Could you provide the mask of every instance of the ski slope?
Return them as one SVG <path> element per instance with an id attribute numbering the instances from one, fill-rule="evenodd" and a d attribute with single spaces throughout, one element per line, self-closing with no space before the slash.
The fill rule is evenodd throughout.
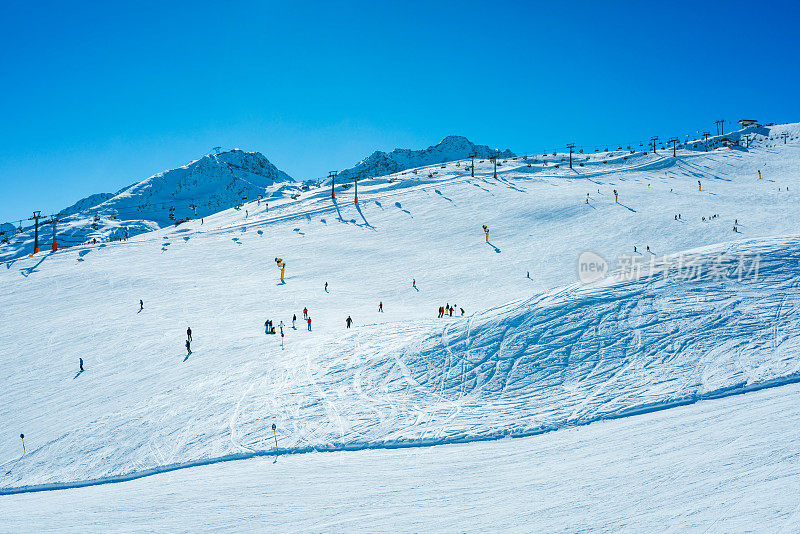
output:
<path id="1" fill-rule="evenodd" d="M 52 492 L 3 496 L 3 527 L 16 533 L 56 529 L 65 532 L 150 530 L 176 532 L 221 531 L 337 532 L 467 532 L 482 531 L 527 532 L 693 532 L 713 534 L 748 531 L 795 532 L 800 521 L 800 469 L 796 425 L 800 412 L 800 385 L 792 385 L 525 438 L 405 449 L 302 454 L 228 462 L 159 474 L 120 484 L 109 484 Z"/>
<path id="2" fill-rule="evenodd" d="M 254 202 L 175 227 L 145 233 L 124 242 L 79 247 L 5 262 L 0 269 L 0 415 L 9 436 L 0 442 L 0 493 L 10 493 L 124 480 L 183 467 L 270 454 L 275 449 L 270 425 L 276 423 L 282 453 L 412 447 L 532 435 L 797 381 L 798 261 L 798 124 L 773 127 L 769 136 L 787 130 L 795 138 L 784 145 L 764 136 L 749 148 L 632 155 L 621 153 L 587 155 L 583 167 L 564 168 L 563 154 L 502 160 L 495 180 L 490 162 L 476 160 L 475 178 L 465 171 L 465 161 L 433 165 L 358 183 L 359 205 L 353 202 L 354 188 L 338 189 L 335 203 L 325 187 L 263 204 Z M 577 259 L 590 250 L 618 268 L 635 247 L 647 265 L 656 260 L 660 270 L 632 279 L 617 275 L 589 286 L 578 284 Z M 286 337 L 264 335 L 264 320 L 287 324 Z M 438 319 L 436 310 L 447 302 L 457 306 L 457 316 Z M 183 343 L 187 325 L 193 330 L 193 353 L 187 358 Z M 280 282 L 275 257 L 287 262 L 285 285 Z M 700 276 L 686 276 L 686 259 L 691 259 Z M 302 322 L 302 308 L 310 309 L 312 332 Z M 19 432 L 26 435 L 27 454 L 20 456 Z M 490 227 L 489 243 L 484 242 L 482 223 Z M 78 357 L 85 361 L 86 372 L 77 374 Z M 292 313 L 298 314 L 297 331 L 291 328 Z M 351 330 L 344 327 L 348 315 L 356 322 Z"/>

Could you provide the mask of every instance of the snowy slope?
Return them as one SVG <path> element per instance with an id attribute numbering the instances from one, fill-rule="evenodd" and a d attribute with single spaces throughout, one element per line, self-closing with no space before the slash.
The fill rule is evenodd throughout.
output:
<path id="1" fill-rule="evenodd" d="M 795 532 L 800 524 L 800 470 L 796 422 L 800 416 L 800 385 L 792 385 L 525 438 L 407 449 L 350 451 L 259 458 L 216 464 L 155 475 L 124 483 L 3 497 L 4 527 L 11 532 L 64 532 L 153 530 L 161 532 L 235 531 L 328 532 L 690 532 L 721 534 L 750 531 Z"/>
<path id="2" fill-rule="evenodd" d="M 492 149 L 485 145 L 476 145 L 463 136 L 452 135 L 445 138 L 437 144 L 421 150 L 403 149 L 396 149 L 388 153 L 381 151 L 376 151 L 353 167 L 339 172 L 336 179 L 341 183 L 349 181 L 357 177 L 362 178 L 383 176 L 414 168 L 466 159 L 472 154 L 484 159 L 493 154 L 503 158 L 510 158 L 515 155 L 508 149 L 501 151 Z"/>
<path id="3" fill-rule="evenodd" d="M 281 195 L 286 188 L 296 190 L 291 177 L 279 170 L 261 154 L 234 150 L 206 156 L 181 167 L 160 173 L 124 188 L 114 194 L 102 193 L 89 196 L 60 212 L 56 238 L 61 247 L 78 245 L 95 239 L 101 242 L 115 240 L 172 225 L 188 218 L 201 218 L 252 199 L 260 195 L 267 199 Z M 7 260 L 28 254 L 33 250 L 34 227 L 30 223 L 21 232 L 11 232 L 7 244 L 0 245 L 0 260 Z M 47 224 L 41 229 L 40 249 L 50 248 L 52 241 L 52 228 Z"/>
<path id="4" fill-rule="evenodd" d="M 796 183 L 800 146 L 793 141 L 743 150 L 679 151 L 679 155 L 593 155 L 576 169 L 555 168 L 562 155 L 506 160 L 495 180 L 489 162 L 476 162 L 476 177 L 464 172 L 464 162 L 447 163 L 435 176 L 423 172 L 363 181 L 356 207 L 350 190 L 339 190 L 335 204 L 325 188 L 235 210 L 117 242 L 6 262 L 0 270 L 0 309 L 4 310 L 0 342 L 0 416 L 13 437 L 24 431 L 29 453 L 21 457 L 16 439 L 0 441 L 0 487 L 5 489 L 111 479 L 193 464 L 261 454 L 272 449 L 270 426 L 275 421 L 285 452 L 435 444 L 529 434 L 794 381 L 797 375 L 797 219 L 800 214 Z M 590 287 L 576 286 L 578 257 L 588 249 L 614 263 L 636 245 L 644 258 L 647 245 L 671 275 L 604 281 Z M 311 311 L 314 331 L 288 329 L 283 350 L 278 336 L 264 336 L 264 319 L 290 321 L 306 305 Z M 683 276 L 687 258 L 710 270 L 724 252 L 730 259 L 723 279 Z M 737 260 L 760 256 L 758 276 L 737 277 Z M 447 302 L 467 309 L 464 317 L 436 319 L 436 309 Z M 193 327 L 193 354 L 186 359 L 182 340 L 187 326 Z M 287 261 L 287 282 L 280 285 L 273 257 Z M 87 372 L 76 375 L 78 356 L 85 360 Z M 481 224 L 490 226 L 490 245 L 484 242 Z M 355 329 L 343 328 L 348 314 L 355 320 Z M 781 126 L 796 136 L 799 125 Z"/>

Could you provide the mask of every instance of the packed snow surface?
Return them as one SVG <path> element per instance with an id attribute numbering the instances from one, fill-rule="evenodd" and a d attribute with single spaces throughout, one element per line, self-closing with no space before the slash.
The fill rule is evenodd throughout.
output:
<path id="1" fill-rule="evenodd" d="M 746 149 L 684 150 L 673 153 L 592 155 L 573 170 L 562 164 L 563 155 L 503 159 L 495 179 L 491 162 L 477 160 L 474 178 L 462 160 L 360 182 L 358 205 L 350 189 L 313 188 L 269 203 L 254 201 L 199 220 L 138 235 L 130 240 L 5 261 L 0 270 L 0 417 L 12 438 L 0 440 L 0 490 L 5 493 L 125 479 L 186 466 L 274 452 L 274 422 L 282 453 L 404 447 L 524 436 L 797 381 L 798 271 L 798 124 L 776 126 Z M 578 258 L 587 250 L 610 262 L 610 276 L 585 286 L 578 282 Z M 265 334 L 264 320 L 284 323 L 285 337 Z M 438 307 L 453 304 L 454 317 L 437 318 Z M 184 350 L 185 330 L 192 326 L 192 355 Z M 281 283 L 275 257 L 286 262 L 286 282 Z M 784 130 L 793 136 L 786 144 L 770 139 Z M 311 332 L 302 321 L 304 306 L 312 318 Z M 27 451 L 23 456 L 17 434 L 24 433 Z M 83 358 L 86 372 L 78 373 L 78 358 Z M 488 243 L 480 226 L 490 227 Z"/>
<path id="2" fill-rule="evenodd" d="M 800 521 L 800 466 L 796 427 L 800 412 L 800 385 L 790 385 L 531 437 L 417 448 L 304 454 L 226 462 L 150 476 L 122 484 L 107 484 L 61 491 L 4 496 L 3 528 L 16 533 L 55 530 L 65 532 L 153 530 L 161 532 L 235 531 L 334 532 L 692 532 L 711 534 L 752 531 L 795 532 Z"/>

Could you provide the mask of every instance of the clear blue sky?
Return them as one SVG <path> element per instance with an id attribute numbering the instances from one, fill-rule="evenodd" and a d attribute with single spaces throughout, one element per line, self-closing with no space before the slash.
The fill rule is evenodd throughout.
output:
<path id="1" fill-rule="evenodd" d="M 216 145 L 259 151 L 296 179 L 306 179 L 351 166 L 376 149 L 423 148 L 450 134 L 463 134 L 476 142 L 523 152 L 563 146 L 571 141 L 586 145 L 638 141 L 653 135 L 672 136 L 710 128 L 716 119 L 754 118 L 769 122 L 800 122 L 797 88 L 800 75 L 799 9 L 797 2 L 554 2 L 547 5 L 524 1 L 458 2 L 371 1 L 367 2 L 44 2 L 5 0 L 0 22 L 0 221 L 28 217 L 33 209 L 52 213 L 91 193 L 107 192 L 200 157 Z"/>

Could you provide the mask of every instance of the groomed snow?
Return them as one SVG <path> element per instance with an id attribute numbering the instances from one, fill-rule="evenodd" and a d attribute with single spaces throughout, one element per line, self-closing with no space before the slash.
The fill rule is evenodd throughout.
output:
<path id="1" fill-rule="evenodd" d="M 66 532 L 119 532 L 142 531 L 179 532 L 264 531 L 297 532 L 692 532 L 714 534 L 749 531 L 795 533 L 800 523 L 800 454 L 796 426 L 800 415 L 800 385 L 790 385 L 757 392 L 701 402 L 697 404 L 525 438 L 408 449 L 321 453 L 258 458 L 180 470 L 127 482 L 59 491 L 5 496 L 0 501 L 4 530 L 18 533 L 51 530 Z"/>
<path id="2" fill-rule="evenodd" d="M 797 381 L 798 261 L 798 142 L 783 144 L 765 138 L 752 142 L 750 150 L 681 151 L 677 154 L 596 155 L 576 170 L 553 167 L 563 156 L 503 160 L 496 180 L 487 161 L 478 162 L 474 179 L 461 161 L 359 183 L 359 205 L 353 203 L 354 188 L 339 189 L 334 203 L 328 190 L 313 188 L 297 197 L 258 203 L 115 243 L 82 247 L 5 262 L 0 268 L 0 418 L 8 434 L 0 443 L 0 493 L 50 489 L 132 478 L 198 464 L 222 462 L 196 471 L 258 464 L 275 449 L 270 425 L 276 424 L 284 455 L 277 465 L 319 456 L 289 454 L 318 450 L 351 451 L 479 441 L 535 434 Z M 613 261 L 634 251 L 637 256 L 657 259 L 668 275 L 604 281 L 586 288 L 577 283 L 577 258 L 587 250 Z M 265 319 L 286 323 L 286 337 L 264 335 Z M 700 262 L 704 276 L 685 276 L 686 259 Z M 437 319 L 438 306 L 455 304 L 457 317 Z M 187 357 L 183 345 L 187 325 L 193 329 L 193 354 Z M 280 283 L 275 257 L 287 261 L 286 284 Z M 741 259 L 749 266 L 758 257 L 759 273 L 736 271 Z M 796 139 L 798 124 L 773 127 L 770 136 L 788 130 Z M 564 433 L 560 430 L 515 443 L 536 443 Z M 361 452 L 399 459 L 414 452 Z M 302 323 L 302 308 L 309 307 L 313 331 Z M 487 452 L 505 441 L 468 445 Z M 27 454 L 21 456 L 20 432 L 26 435 Z M 725 266 L 722 278 L 711 270 L 721 260 Z M 482 223 L 490 226 L 490 243 L 484 242 Z M 84 358 L 86 372 L 77 374 L 78 358 Z M 356 321 L 353 330 L 344 328 L 348 315 Z M 290 329 L 292 313 L 298 314 L 297 330 Z"/>

